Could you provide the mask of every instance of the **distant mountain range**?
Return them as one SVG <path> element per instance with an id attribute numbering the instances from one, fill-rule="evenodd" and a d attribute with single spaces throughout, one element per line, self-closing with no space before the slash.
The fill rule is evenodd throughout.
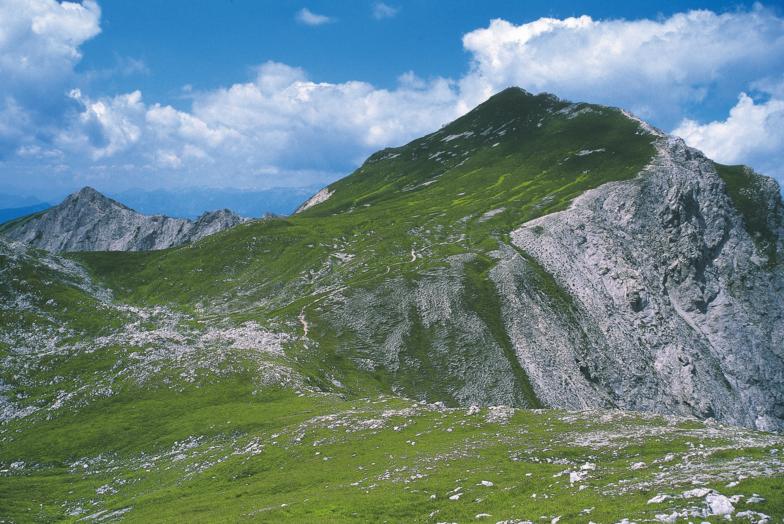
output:
<path id="1" fill-rule="evenodd" d="M 40 199 L 29 195 L 21 195 L 6 193 L 0 193 L 0 209 L 10 209 L 28 207 L 38 204 L 46 203 Z"/>
<path id="2" fill-rule="evenodd" d="M 43 211 L 15 219 L 0 226 L 0 233 L 10 239 L 24 242 L 35 247 L 55 252 L 62 251 L 139 251 L 163 249 L 188 243 L 233 226 L 248 220 L 226 209 L 204 213 L 194 221 L 160 215 L 144 215 L 108 197 L 89 187 L 85 188 L 67 197 L 61 204 Z"/>
<path id="3" fill-rule="evenodd" d="M 266 214 L 287 215 L 293 213 L 298 206 L 324 186 L 318 185 L 313 186 L 284 188 L 273 188 L 261 190 L 247 190 L 228 188 L 192 188 L 177 190 L 147 190 L 135 189 L 109 194 L 109 196 L 142 213 L 150 215 L 159 214 L 175 217 L 195 219 L 206 211 L 217 209 L 230 209 L 241 216 L 257 218 Z"/>
<path id="4" fill-rule="evenodd" d="M 108 192 L 106 195 L 141 213 L 149 215 L 162 215 L 179 218 L 196 219 L 205 212 L 217 209 L 230 209 L 241 216 L 256 218 L 269 214 L 278 215 L 290 215 L 307 199 L 321 189 L 323 185 L 312 185 L 299 187 L 280 187 L 258 190 L 247 190 L 232 188 L 201 188 L 169 189 L 133 189 L 117 192 Z M 51 207 L 51 203 L 42 201 L 32 196 L 6 194 L 0 193 L 0 224 L 7 221 Z"/>
<path id="5" fill-rule="evenodd" d="M 0 208 L 0 224 L 7 222 L 14 219 L 35 213 L 51 207 L 51 204 L 47 203 L 39 203 L 22 207 Z"/>

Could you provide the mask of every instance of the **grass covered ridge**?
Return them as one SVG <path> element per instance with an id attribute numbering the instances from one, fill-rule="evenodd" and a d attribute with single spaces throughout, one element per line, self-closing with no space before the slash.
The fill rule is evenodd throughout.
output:
<path id="1" fill-rule="evenodd" d="M 514 405 L 539 405 L 510 351 L 496 305 L 494 285 L 476 264 L 461 265 L 457 276 L 450 268 L 457 256 L 486 260 L 519 224 L 565 207 L 576 195 L 607 182 L 633 178 L 653 157 L 652 137 L 619 110 L 586 104 L 570 104 L 549 95 L 534 96 L 517 89 L 508 89 L 437 132 L 398 148 L 384 150 L 371 156 L 355 173 L 330 186 L 333 195 L 326 201 L 298 215 L 245 224 L 207 238 L 191 246 L 158 252 L 136 253 L 81 253 L 73 255 L 122 300 L 138 306 L 164 305 L 186 313 L 207 324 L 215 318 L 276 323 L 299 332 L 303 321 L 310 327 L 308 335 L 319 347 L 296 357 L 316 375 L 322 365 L 353 394 L 367 394 L 368 380 L 359 378 L 352 363 L 370 360 L 379 389 L 386 391 L 413 391 L 418 398 L 449 400 L 470 379 L 463 370 L 445 373 L 451 363 L 432 355 L 436 343 L 446 355 L 464 355 L 467 362 L 481 358 L 470 353 L 482 350 L 464 345 L 467 337 L 437 338 L 438 329 L 459 331 L 465 327 L 443 323 L 428 327 L 421 322 L 431 316 L 420 298 L 436 274 L 451 286 L 465 287 L 463 296 L 479 306 L 473 311 L 491 335 L 492 343 L 507 352 L 515 381 L 524 392 Z M 390 282 L 398 283 L 402 308 L 397 322 L 375 321 L 375 346 L 407 340 L 412 348 L 401 350 L 399 361 L 390 362 L 380 348 L 370 352 L 364 331 L 350 317 L 380 310 Z M 366 303 L 363 312 L 349 314 L 346 304 Z M 403 322 L 407 326 L 404 334 L 391 332 Z M 426 373 L 416 378 L 419 362 Z"/>
<path id="2" fill-rule="evenodd" d="M 767 256 L 771 267 L 779 262 L 777 235 L 774 224 L 769 223 L 769 216 L 775 216 L 784 217 L 784 212 L 781 208 L 781 200 L 771 200 L 770 195 L 776 193 L 770 191 L 768 185 L 772 182 L 768 178 L 754 173 L 750 168 L 740 165 L 731 166 L 714 163 L 714 166 L 725 185 L 726 192 L 743 218 L 745 227 L 757 246 Z M 776 214 L 776 205 L 779 209 Z"/>

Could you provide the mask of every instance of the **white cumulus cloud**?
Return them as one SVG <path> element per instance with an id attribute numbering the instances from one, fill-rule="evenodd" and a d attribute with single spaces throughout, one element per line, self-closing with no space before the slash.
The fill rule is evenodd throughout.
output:
<path id="1" fill-rule="evenodd" d="M 139 121 L 143 116 L 145 110 L 140 91 L 94 101 L 84 97 L 77 88 L 70 93 L 70 97 L 80 103 L 84 109 L 55 139 L 55 143 L 59 148 L 84 153 L 95 161 L 125 151 L 140 140 L 142 131 Z"/>
<path id="2" fill-rule="evenodd" d="M 722 163 L 731 164 L 743 163 L 750 164 L 762 172 L 784 180 L 784 100 L 773 98 L 757 104 L 747 93 L 741 93 L 737 103 L 730 111 L 726 120 L 702 124 L 686 118 L 672 133 L 684 138 L 688 144 L 703 151 L 711 158 Z"/>
<path id="3" fill-rule="evenodd" d="M 303 8 L 298 11 L 295 18 L 300 23 L 311 26 L 318 26 L 330 23 L 336 20 L 332 17 L 315 13 L 307 8 Z"/>
<path id="4" fill-rule="evenodd" d="M 348 172 L 376 149 L 406 142 L 454 119 L 503 88 L 516 84 L 533 92 L 548 91 L 565 98 L 622 106 L 678 134 L 720 161 L 748 163 L 759 170 L 784 177 L 782 104 L 784 99 L 784 20 L 762 6 L 720 14 L 709 11 L 692 11 L 654 20 L 596 20 L 586 16 L 562 19 L 544 18 L 517 25 L 500 19 L 463 36 L 463 46 L 470 56 L 468 72 L 460 78 L 422 78 L 411 72 L 403 73 L 394 87 L 383 89 L 360 80 L 326 83 L 310 77 L 304 69 L 277 62 L 261 63 L 247 80 L 206 91 L 187 91 L 192 101 L 189 107 L 177 108 L 147 100 L 138 90 L 109 97 L 78 90 L 73 66 L 80 60 L 80 46 L 100 31 L 100 8 L 91 0 L 78 5 L 47 0 L 0 0 L 0 163 L 7 173 L 26 172 L 25 184 L 47 186 L 54 177 L 64 185 L 104 180 L 115 187 L 188 185 L 254 187 L 328 182 Z M 684 118 L 707 106 L 730 113 L 710 123 Z M 302 24 L 319 25 L 335 19 L 304 9 L 297 14 Z M 40 84 L 42 96 L 35 96 L 32 84 Z M 20 177 L 0 178 L 12 182 Z"/>
<path id="5" fill-rule="evenodd" d="M 81 59 L 80 45 L 99 33 L 100 8 L 93 0 L 87 0 L 83 4 L 51 0 L 4 0 L 0 5 L 0 76 L 4 85 L 11 83 L 30 84 L 41 81 L 46 82 L 55 78 L 70 75 L 73 66 Z"/>
<path id="6" fill-rule="evenodd" d="M 480 99 L 505 86 L 518 85 L 534 92 L 546 91 L 555 93 L 562 97 L 621 106 L 647 118 L 655 118 L 660 126 L 669 127 L 679 121 L 686 106 L 703 103 L 708 97 L 727 95 L 736 96 L 748 82 L 784 66 L 784 20 L 759 5 L 750 10 L 719 14 L 704 10 L 689 11 L 658 20 L 595 20 L 587 16 L 563 19 L 543 18 L 519 26 L 503 20 L 493 20 L 488 27 L 470 32 L 463 37 L 464 46 L 472 55 L 472 72 L 463 81 L 463 91 L 474 94 L 473 99 Z"/>
<path id="7" fill-rule="evenodd" d="M 93 99 L 74 89 L 70 95 L 80 108 L 57 135 L 50 148 L 26 148 L 23 157 L 41 162 L 61 162 L 61 156 L 52 154 L 55 150 L 68 154 L 83 183 L 89 183 L 90 171 L 101 181 L 111 165 L 123 165 L 116 177 L 128 177 L 128 166 L 136 165 L 136 173 L 124 183 L 156 184 L 177 182 L 198 185 L 230 184 L 238 186 L 306 185 L 316 182 L 326 183 L 349 171 L 375 149 L 404 141 L 432 130 L 434 122 L 445 122 L 457 117 L 457 96 L 453 83 L 442 79 L 424 81 L 409 74 L 402 77 L 397 88 L 390 90 L 378 89 L 365 82 L 325 83 L 311 81 L 301 69 L 273 62 L 260 65 L 253 80 L 206 92 L 192 93 L 194 103 L 188 112 L 166 105 L 145 103 L 140 92 Z"/>
<path id="8" fill-rule="evenodd" d="M 54 0 L 2 0 L 0 4 L 0 159 L 15 149 L 31 141 L 31 136 L 53 133 L 68 105 L 65 95 L 74 79 L 74 67 L 81 58 L 80 46 L 100 32 L 100 9 L 94 1 L 88 0 L 83 3 L 61 2 Z"/>
<path id="9" fill-rule="evenodd" d="M 394 17 L 399 13 L 399 8 L 391 6 L 383 2 L 377 2 L 373 4 L 372 13 L 373 18 L 380 20 Z"/>

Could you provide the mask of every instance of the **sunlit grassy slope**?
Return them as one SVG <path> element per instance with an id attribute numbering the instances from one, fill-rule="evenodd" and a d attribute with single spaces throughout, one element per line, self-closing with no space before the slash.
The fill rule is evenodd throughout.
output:
<path id="1" fill-rule="evenodd" d="M 151 253 L 85 253 L 77 256 L 122 299 L 139 305 L 168 304 L 194 314 L 201 305 L 206 318 L 215 310 L 238 321 L 273 318 L 296 327 L 300 316 L 309 323 L 309 336 L 318 343 L 318 352 L 305 358 L 316 358 L 313 368 L 329 367 L 353 393 L 362 394 L 368 380 L 354 377 L 352 359 L 380 360 L 376 347 L 383 344 L 396 317 L 406 328 L 399 366 L 376 366 L 376 384 L 416 397 L 452 401 L 465 376 L 445 373 L 455 352 L 477 352 L 477 347 L 462 348 L 459 341 L 446 341 L 420 320 L 424 313 L 411 298 L 400 312 L 383 304 L 384 286 L 394 281 L 396 288 L 413 290 L 434 272 L 449 272 L 450 286 L 463 288 L 463 303 L 477 304 L 476 314 L 488 329 L 484 336 L 505 355 L 509 375 L 515 383 L 515 405 L 539 405 L 514 357 L 506 349 L 510 345 L 500 326 L 500 308 L 486 274 L 496 262 L 488 254 L 499 248 L 514 227 L 530 219 L 564 207 L 577 194 L 607 182 L 634 177 L 653 156 L 652 137 L 618 110 L 585 104 L 569 104 L 549 95 L 534 96 L 518 89 L 508 89 L 437 132 L 404 146 L 375 153 L 354 173 L 329 187 L 333 197 L 299 215 L 244 225 L 187 248 Z M 376 313 L 389 316 L 390 326 L 373 326 L 373 335 L 365 336 L 368 326 L 353 326 L 328 306 L 335 295 L 356 297 L 363 294 L 373 295 Z M 443 358 L 431 349 L 438 343 L 452 349 Z M 461 254 L 472 257 L 468 266 L 457 259 Z"/>
<path id="2" fill-rule="evenodd" d="M 451 522 L 517 520 L 603 523 L 690 511 L 695 521 L 721 522 L 720 517 L 703 517 L 707 495 L 684 498 L 683 493 L 700 485 L 737 498 L 736 509 L 782 516 L 782 438 L 688 421 L 612 412 L 571 413 L 464 407 L 474 401 L 531 408 L 541 407 L 505 333 L 497 291 L 489 276 L 512 229 L 528 220 L 565 207 L 577 195 L 602 183 L 633 178 L 653 156 L 652 136 L 620 111 L 509 89 L 434 134 L 372 156 L 356 172 L 329 187 L 331 198 L 299 215 L 244 224 L 183 248 L 147 253 L 77 253 L 68 260 L 0 242 L 0 408 L 8 420 L 0 425 L 0 521 L 106 520 L 196 522 L 230 521 Z M 529 259 L 530 280 L 544 300 L 568 312 L 571 299 L 544 270 Z M 728 192 L 743 174 L 727 167 Z M 755 222 L 751 203 L 747 227 L 765 229 Z M 673 497 L 648 504 L 657 493 Z"/>
<path id="3" fill-rule="evenodd" d="M 784 493 L 781 477 L 742 477 L 756 468 L 781 467 L 778 455 L 784 445 L 782 438 L 742 430 L 706 426 L 688 421 L 610 412 L 572 414 L 554 411 L 456 410 L 391 398 L 343 401 L 330 395 L 301 397 L 274 391 L 257 397 L 225 398 L 225 390 L 213 385 L 200 390 L 156 396 L 157 410 L 147 396 L 137 399 L 138 409 L 160 417 L 113 421 L 119 434 L 133 433 L 135 438 L 99 441 L 89 432 L 91 421 L 111 418 L 98 406 L 56 434 L 32 435 L 31 442 L 5 445 L 1 457 L 27 457 L 27 470 L 6 472 L 0 487 L 5 514 L 22 521 L 84 518 L 149 522 L 299 521 L 304 522 L 459 522 L 520 520 L 613 523 L 628 518 L 638 522 L 683 512 L 702 522 L 723 522 L 724 518 L 701 516 L 707 506 L 705 494 L 690 497 L 688 492 L 701 487 L 726 496 L 743 495 L 734 505 L 736 510 L 782 516 Z M 662 502 L 648 502 L 658 495 L 668 495 Z"/>
<path id="4" fill-rule="evenodd" d="M 277 294 L 275 290 L 321 265 L 338 249 L 351 247 L 354 258 L 342 280 L 363 282 L 409 261 L 411 249 L 427 249 L 422 263 L 406 265 L 398 271 L 420 272 L 424 263 L 439 264 L 439 258 L 458 252 L 481 252 L 497 249 L 497 242 L 518 224 L 566 206 L 571 199 L 588 189 L 610 181 L 633 178 L 653 155 L 652 138 L 618 110 L 585 104 L 568 104 L 549 95 L 533 96 L 518 89 L 508 89 L 437 132 L 398 148 L 386 149 L 371 156 L 357 171 L 329 187 L 335 194 L 325 202 L 299 215 L 252 223 L 215 236 L 190 248 L 146 253 L 84 253 L 79 257 L 133 301 L 191 304 L 255 285 L 246 301 Z"/>

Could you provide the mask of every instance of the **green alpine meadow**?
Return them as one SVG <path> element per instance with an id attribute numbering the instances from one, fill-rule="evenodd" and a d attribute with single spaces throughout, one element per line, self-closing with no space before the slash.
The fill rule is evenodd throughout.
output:
<path id="1" fill-rule="evenodd" d="M 484 522 L 503 523 L 781 522 L 784 517 L 784 299 L 784 208 L 777 183 L 743 166 L 722 165 L 620 109 L 507 88 L 433 134 L 372 154 L 356 171 L 324 188 L 291 215 L 248 220 L 226 215 L 163 226 L 88 187 L 57 206 L 0 225 L 0 522 Z M 192 231 L 186 238 L 164 228 Z"/>

